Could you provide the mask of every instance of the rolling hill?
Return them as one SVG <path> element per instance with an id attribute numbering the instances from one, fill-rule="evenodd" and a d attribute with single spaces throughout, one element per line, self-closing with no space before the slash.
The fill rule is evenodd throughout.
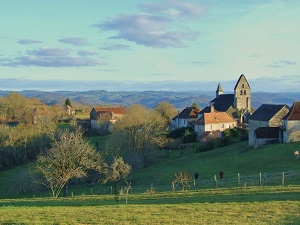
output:
<path id="1" fill-rule="evenodd" d="M 160 102 L 165 101 L 173 104 L 176 108 L 181 109 L 191 105 L 195 102 L 199 104 L 202 109 L 215 97 L 215 92 L 182 92 L 160 91 L 142 91 L 144 92 L 130 91 L 110 92 L 102 90 L 97 90 L 81 92 L 67 91 L 44 92 L 32 90 L 19 91 L 19 93 L 26 97 L 30 97 L 39 98 L 44 104 L 51 105 L 59 104 L 63 105 L 64 101 L 67 97 L 73 102 L 79 103 L 79 104 L 92 106 L 97 105 L 112 105 L 110 104 L 128 106 L 134 104 L 140 104 L 150 108 L 154 107 Z M 253 92 L 251 101 L 252 107 L 257 108 L 262 104 L 285 104 L 292 105 L 294 101 L 300 101 L 300 92 L 283 92 L 279 93 L 263 92 Z M 0 91 L 0 96 L 4 97 L 11 91 Z"/>

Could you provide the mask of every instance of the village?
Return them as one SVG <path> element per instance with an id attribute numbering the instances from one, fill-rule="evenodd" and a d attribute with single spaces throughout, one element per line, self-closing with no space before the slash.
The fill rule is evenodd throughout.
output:
<path id="1" fill-rule="evenodd" d="M 195 106 L 188 106 L 176 115 L 172 120 L 170 126 L 171 130 L 174 130 L 185 127 L 191 127 L 197 134 L 197 140 L 203 142 L 222 137 L 223 133 L 226 129 L 240 128 L 248 130 L 248 145 L 256 148 L 263 144 L 296 142 L 300 141 L 300 102 L 296 102 L 291 106 L 284 104 L 274 105 L 276 104 L 263 104 L 257 109 L 251 108 L 251 88 L 244 74 L 241 74 L 234 88 L 234 94 L 225 94 L 220 83 L 218 84 L 215 98 L 209 102 L 208 106 L 201 110 Z M 118 119 L 122 118 L 126 111 L 125 107 L 94 107 L 90 113 L 91 129 L 100 129 L 98 121 L 104 118 L 109 118 L 110 122 L 105 124 L 105 129 L 112 131 L 113 125 Z"/>

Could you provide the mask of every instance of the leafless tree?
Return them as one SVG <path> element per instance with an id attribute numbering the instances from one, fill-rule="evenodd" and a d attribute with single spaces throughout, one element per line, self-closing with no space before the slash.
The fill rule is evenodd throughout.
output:
<path id="1" fill-rule="evenodd" d="M 56 139 L 55 139 L 53 147 L 47 151 L 43 154 L 38 156 L 35 169 L 37 173 L 42 175 L 42 179 L 38 180 L 40 182 L 51 190 L 51 195 L 54 197 L 58 197 L 62 190 L 67 184 L 70 179 L 75 178 L 81 178 L 87 176 L 88 170 L 95 170 L 101 173 L 104 166 L 102 158 L 98 152 L 84 139 L 81 130 L 77 129 L 72 132 L 68 130 L 60 131 Z"/>

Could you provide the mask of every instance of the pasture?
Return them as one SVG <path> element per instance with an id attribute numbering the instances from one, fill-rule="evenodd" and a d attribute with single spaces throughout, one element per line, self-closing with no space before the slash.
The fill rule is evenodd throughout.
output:
<path id="1" fill-rule="evenodd" d="M 128 205 L 125 205 L 125 196 L 121 195 L 116 199 L 113 195 L 90 196 L 86 196 L 63 198 L 45 198 L 5 199 L 0 200 L 0 223 L 5 224 L 299 224 L 300 220 L 300 186 L 290 186 L 288 187 L 263 187 L 216 189 L 210 189 L 197 191 L 175 192 L 167 192 L 156 194 L 145 194 L 129 195 Z"/>

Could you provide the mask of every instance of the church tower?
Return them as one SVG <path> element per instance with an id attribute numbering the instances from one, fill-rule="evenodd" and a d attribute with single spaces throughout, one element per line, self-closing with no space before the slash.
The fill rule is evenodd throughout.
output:
<path id="1" fill-rule="evenodd" d="M 217 99 L 220 95 L 224 94 L 223 90 L 220 83 L 219 82 L 216 92 L 216 97 Z"/>
<path id="2" fill-rule="evenodd" d="M 244 75 L 242 74 L 238 80 L 234 89 L 234 108 L 239 109 L 243 109 L 246 111 L 251 111 L 251 89 Z"/>

